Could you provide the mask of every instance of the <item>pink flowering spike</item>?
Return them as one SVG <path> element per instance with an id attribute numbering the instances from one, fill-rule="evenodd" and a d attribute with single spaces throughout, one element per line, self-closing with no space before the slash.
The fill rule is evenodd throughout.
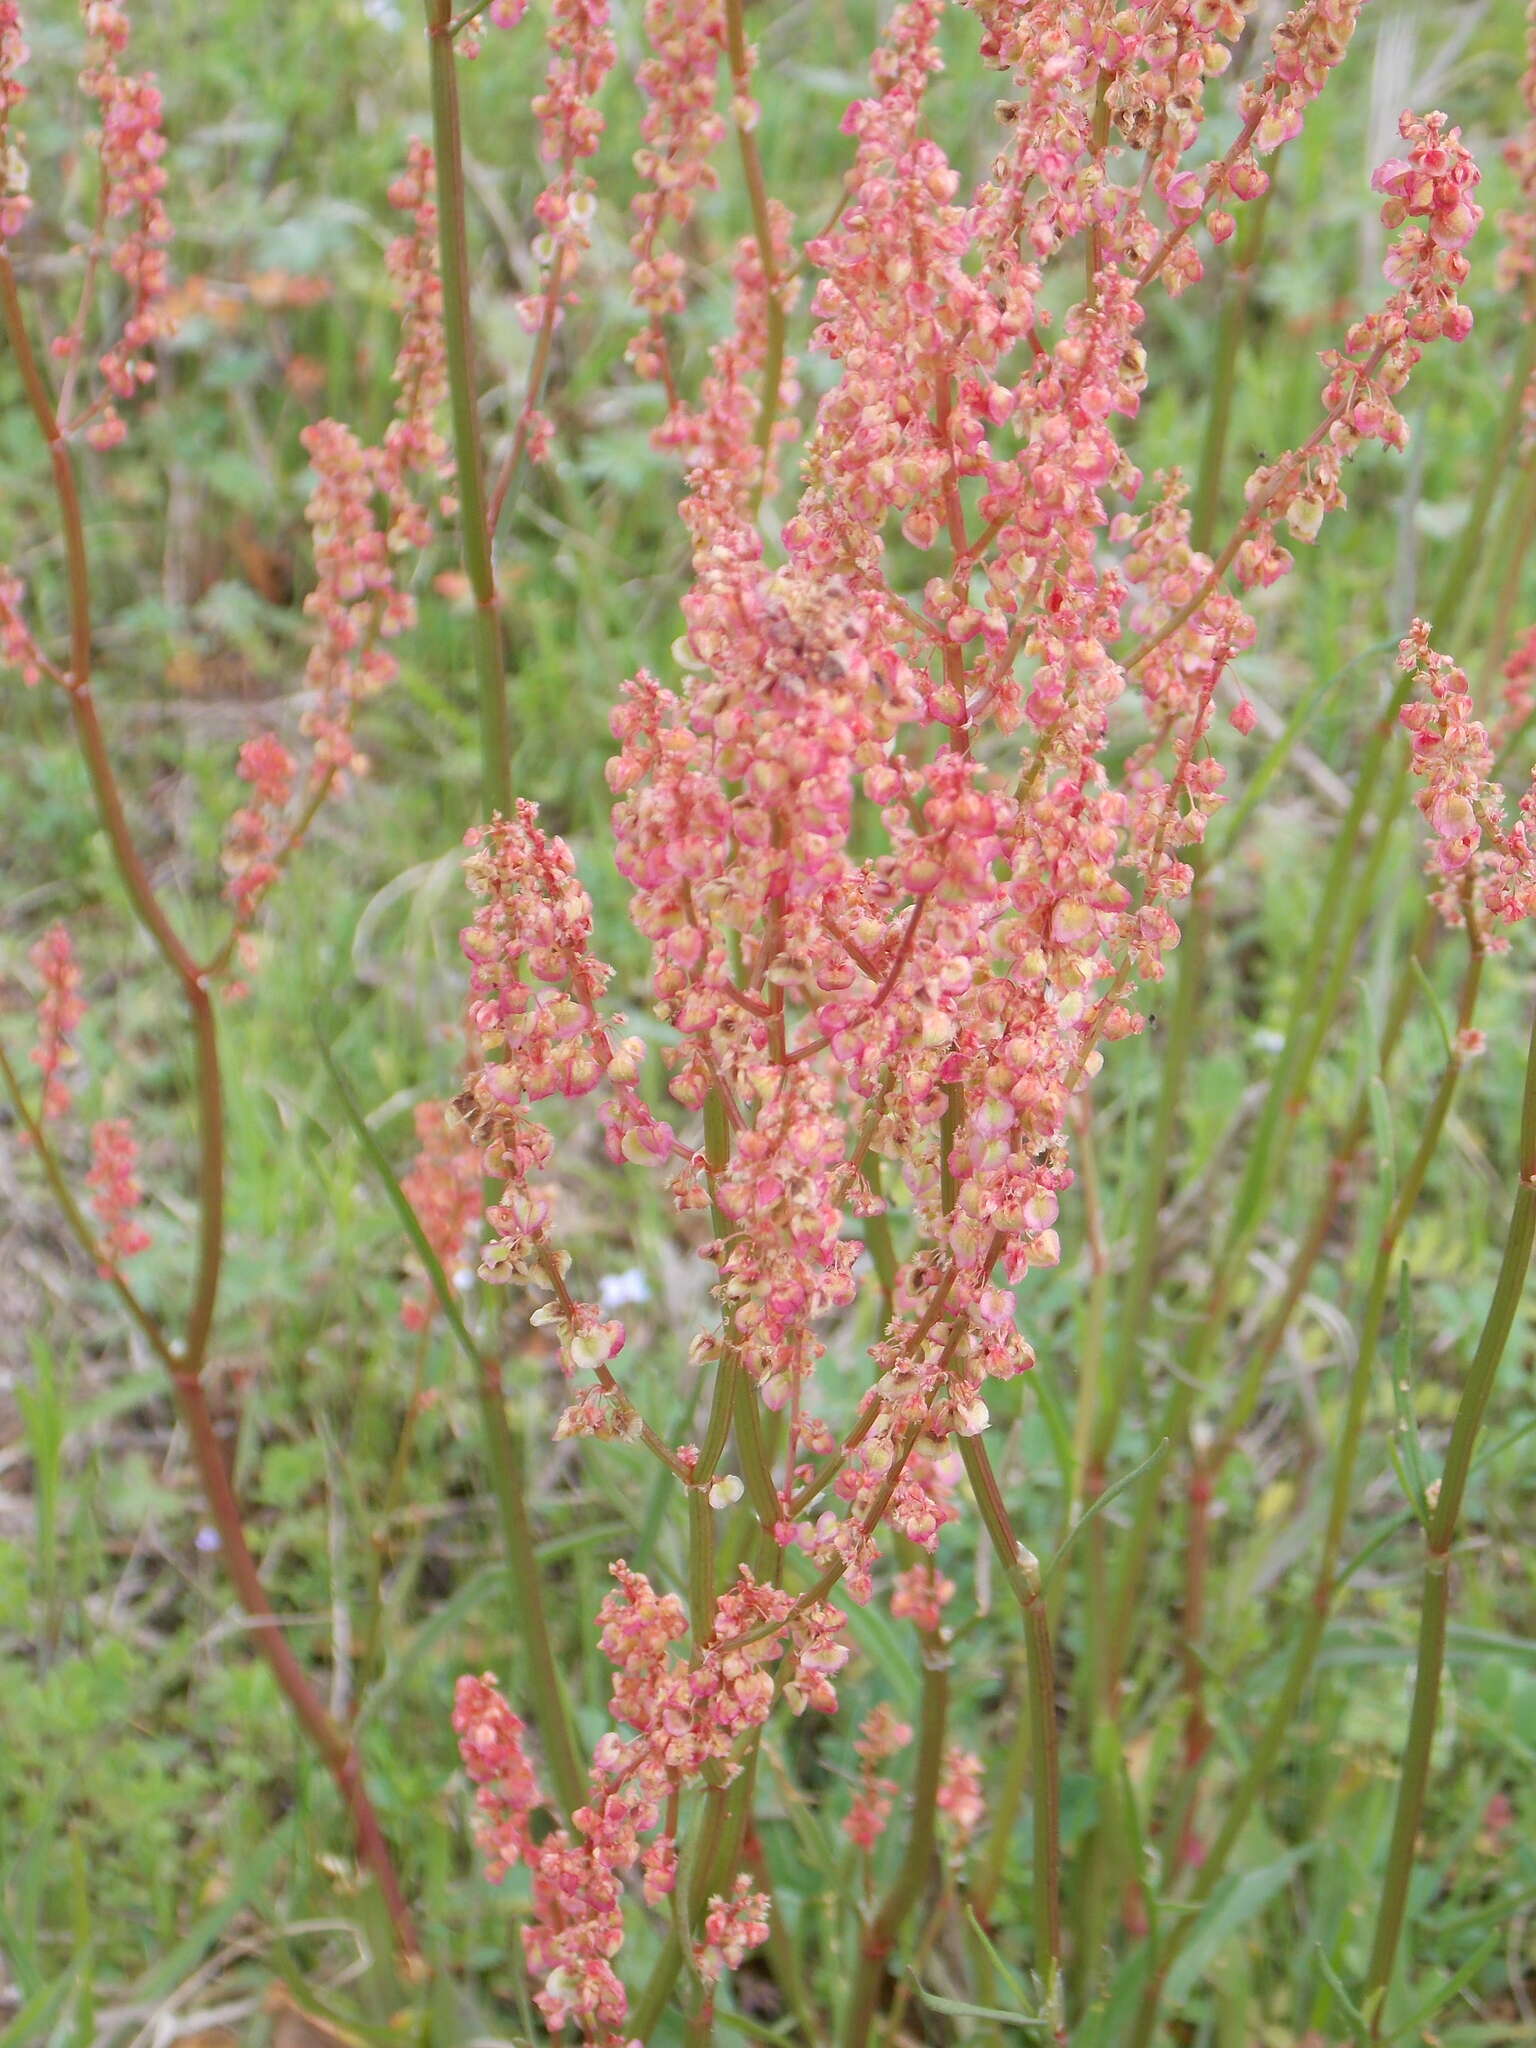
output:
<path id="1" fill-rule="evenodd" d="M 175 322 L 169 306 L 166 249 L 173 235 L 162 198 L 167 179 L 161 161 L 165 151 L 162 97 L 152 75 L 128 75 L 119 66 L 129 38 L 129 18 L 122 0 L 82 0 L 82 13 L 90 45 L 88 61 L 80 76 L 81 89 L 96 102 L 101 120 L 96 142 L 101 167 L 103 212 L 109 225 L 126 220 L 130 226 L 112 250 L 111 265 L 127 289 L 128 309 L 118 336 L 101 355 L 99 367 L 109 395 L 86 429 L 88 441 L 99 449 L 116 445 L 126 431 L 114 405 L 135 396 L 155 375 L 150 349 L 173 330 Z M 79 347 L 81 336 L 69 336 L 70 352 Z"/>
<path id="2" fill-rule="evenodd" d="M 1304 446 L 1256 469 L 1244 487 L 1249 510 L 1233 558 L 1238 580 L 1246 586 L 1268 586 L 1289 571 L 1292 557 L 1275 539 L 1275 524 L 1283 518 L 1292 538 L 1308 545 L 1315 541 L 1325 516 L 1346 503 L 1341 484 L 1343 464 L 1364 444 L 1375 439 L 1400 452 L 1407 444 L 1408 428 L 1396 401 L 1428 342 L 1438 339 L 1459 342 L 1470 334 L 1473 315 L 1457 296 L 1470 271 L 1464 251 L 1483 215 L 1472 196 L 1481 176 L 1457 129 L 1439 112 L 1420 117 L 1405 112 L 1398 127 L 1410 154 L 1378 167 L 1372 186 L 1385 195 L 1381 218 L 1397 235 L 1382 267 L 1396 291 L 1382 308 L 1353 324 L 1341 349 L 1324 350 L 1320 358 L 1329 375 L 1323 391 L 1325 421 Z"/>
<path id="3" fill-rule="evenodd" d="M 986 1804 L 982 1791 L 982 1772 L 980 1760 L 974 1753 L 955 1744 L 946 1748 L 936 1802 L 938 1810 L 945 1821 L 954 1847 L 959 1851 L 967 1844 L 986 1813 Z"/>
<path id="4" fill-rule="evenodd" d="M 1487 837 L 1497 841 L 1502 831 L 1503 797 L 1490 778 L 1492 755 L 1485 727 L 1476 717 L 1465 674 L 1431 648 L 1428 624 L 1417 619 L 1399 649 L 1399 665 L 1410 675 L 1415 691 L 1424 693 L 1404 705 L 1399 718 L 1412 737 L 1412 767 L 1424 784 L 1414 799 L 1434 835 L 1426 867 L 1442 881 L 1434 899 L 1450 923 L 1462 922 L 1465 898 L 1461 883 L 1474 875 L 1479 850 Z"/>
<path id="5" fill-rule="evenodd" d="M 226 898 L 234 907 L 238 925 L 248 925 L 278 875 L 278 859 L 285 840 L 280 826 L 293 796 L 296 768 L 293 757 L 273 733 L 262 733 L 243 743 L 235 772 L 251 789 L 251 800 L 235 812 L 226 831 L 222 860 L 226 876 Z"/>
<path id="6" fill-rule="evenodd" d="M 45 670 L 46 660 L 22 611 L 26 596 L 26 587 L 21 578 L 0 563 L 0 660 L 18 671 L 25 686 L 35 688 Z"/>
<path id="7" fill-rule="evenodd" d="M 883 1702 L 867 1715 L 853 1744 L 861 1765 L 861 1778 L 858 1792 L 843 1823 L 843 1831 L 860 1850 L 871 1851 L 886 1827 L 898 1788 L 895 1781 L 881 1773 L 880 1767 L 912 1742 L 912 1726 L 898 1720 L 891 1708 Z"/>
<path id="8" fill-rule="evenodd" d="M 434 157 L 429 145 L 412 138 L 405 172 L 389 187 L 389 204 L 409 217 L 409 230 L 392 241 L 385 259 L 402 325 L 393 378 L 397 388 L 396 417 L 387 431 L 381 453 L 382 481 L 390 502 L 389 552 L 396 555 L 426 546 L 432 526 L 411 492 L 415 480 L 434 479 L 440 486 L 450 484 L 454 471 L 451 448 L 438 422 L 447 394 L 448 379 L 438 247 Z"/>
<path id="9" fill-rule="evenodd" d="M 482 1197 L 479 1158 L 469 1142 L 463 1126 L 447 1102 L 429 1101 L 416 1105 L 414 1120 L 420 1151 L 400 1185 L 434 1253 L 452 1283 L 479 1233 Z M 422 1283 L 411 1290 L 402 1304 L 401 1321 L 408 1330 L 422 1330 L 430 1320 L 437 1299 L 431 1288 Z"/>
<path id="10" fill-rule="evenodd" d="M 304 673 L 308 702 L 300 726 L 314 744 L 311 786 L 335 785 L 367 770 L 367 760 L 357 747 L 353 731 L 357 707 L 393 681 L 398 664 L 381 643 L 409 629 L 415 618 L 414 600 L 399 583 L 376 505 L 381 491 L 387 492 L 391 471 L 377 451 L 366 449 L 348 427 L 326 418 L 305 429 L 300 438 L 316 477 L 304 515 L 313 532 L 317 580 L 303 607 L 317 628 Z"/>
<path id="11" fill-rule="evenodd" d="M 710 158 L 727 130 L 716 104 L 717 77 L 726 36 L 722 0 L 648 0 L 643 21 L 649 53 L 638 70 L 637 83 L 648 104 L 642 122 L 643 145 L 634 160 L 642 187 L 630 205 L 636 224 L 631 241 L 631 295 L 648 320 L 645 330 L 630 344 L 630 355 L 641 375 L 660 376 L 665 344 L 662 322 L 684 311 L 684 259 L 664 244 L 665 229 L 683 227 L 693 214 L 697 195 L 716 189 L 719 180 Z"/>
<path id="12" fill-rule="evenodd" d="M 569 1296 L 549 1241 L 550 1199 L 530 1178 L 551 1156 L 550 1132 L 528 1114 L 525 1105 L 556 1095 L 578 1098 L 606 1083 L 612 1096 L 603 1113 L 611 1156 L 617 1160 L 659 1163 L 673 1152 L 673 1136 L 646 1106 L 636 1086 L 645 1049 L 638 1040 L 614 1040 L 600 1007 L 613 970 L 590 952 L 592 909 L 567 846 L 538 829 L 536 806 L 521 801 L 513 815 L 467 835 L 466 878 L 482 906 L 460 940 L 470 971 L 469 1021 L 482 1060 L 456 1104 L 490 1173 L 504 1178 L 501 1199 L 489 1214 L 495 1238 L 481 1258 L 481 1276 L 494 1281 L 541 1276 L 556 1295 L 534 1319 L 556 1328 L 566 1370 L 593 1370 L 611 1392 L 606 1367 L 624 1342 L 623 1326 Z M 583 1433 L 581 1404 L 567 1413 L 568 1433 Z"/>
<path id="13" fill-rule="evenodd" d="M 62 1116 L 70 1106 L 71 1094 L 63 1075 L 78 1059 L 72 1040 L 85 1011 L 79 992 L 82 978 L 67 927 L 56 922 L 30 950 L 29 957 L 43 984 L 38 1006 L 38 1041 L 30 1057 L 42 1072 L 43 1086 L 40 1114 L 44 1121 Z"/>
<path id="14" fill-rule="evenodd" d="M 750 1879 L 745 1873 L 737 1875 L 729 1897 L 713 1896 L 708 1900 L 702 1941 L 695 1946 L 695 1959 L 701 1976 L 707 1983 L 716 1984 L 725 1973 L 738 1969 L 751 1950 L 762 1945 L 769 1936 L 770 1902 L 765 1894 L 752 1890 Z"/>
<path id="15" fill-rule="evenodd" d="M 1496 263 L 1495 282 L 1501 291 L 1512 292 L 1536 274 L 1536 9 L 1526 6 L 1525 66 L 1521 80 L 1521 97 L 1526 117 L 1519 133 L 1505 144 L 1502 154 L 1516 181 L 1517 204 L 1499 215 L 1497 224 L 1505 242 Z"/>
<path id="16" fill-rule="evenodd" d="M 531 103 L 541 129 L 541 156 L 559 172 L 537 199 L 534 210 L 541 227 L 532 250 L 542 269 L 541 290 L 521 302 L 518 313 L 529 332 L 558 325 L 564 306 L 573 301 L 569 287 L 588 247 L 596 203 L 596 182 L 578 167 L 596 152 L 606 123 L 594 103 L 616 56 L 606 0 L 553 0 L 548 31 L 549 63 L 544 88 Z"/>
<path id="17" fill-rule="evenodd" d="M 27 94 L 19 75 L 30 56 L 20 7 L 15 0 L 0 0 L 0 251 L 20 235 L 33 204 L 28 195 L 28 167 L 21 136 L 12 118 Z"/>
<path id="18" fill-rule="evenodd" d="M 498 1883 L 518 1863 L 532 1863 L 535 1851 L 529 1823 L 532 1811 L 542 1803 L 537 1782 L 526 1753 L 524 1724 L 506 1703 L 493 1676 L 462 1676 L 457 1683 L 452 1724 L 467 1775 L 476 1787 L 477 1837 L 491 1882 Z"/>
<path id="19" fill-rule="evenodd" d="M 103 1231 L 98 1243 L 102 1277 L 110 1277 L 122 1261 L 147 1249 L 152 1239 L 133 1214 L 142 1203 L 142 1191 L 136 1177 L 137 1147 L 130 1122 L 123 1118 L 95 1122 L 91 1130 L 92 1165 L 85 1179 L 91 1194 L 91 1208 Z"/>

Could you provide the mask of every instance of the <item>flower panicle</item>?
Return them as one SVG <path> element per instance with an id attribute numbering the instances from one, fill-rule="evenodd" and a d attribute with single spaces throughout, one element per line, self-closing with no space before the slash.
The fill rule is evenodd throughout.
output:
<path id="1" fill-rule="evenodd" d="M 1499 929 L 1536 915 L 1536 775 L 1509 823 L 1505 792 L 1493 775 L 1493 751 L 1487 728 L 1477 716 L 1466 674 L 1431 645 L 1431 625 L 1417 618 L 1399 646 L 1399 665 L 1410 677 L 1414 694 L 1399 715 L 1411 738 L 1411 766 L 1422 784 L 1414 799 L 1431 833 L 1425 868 L 1436 885 L 1431 898 L 1449 925 L 1475 920 L 1481 943 L 1490 950 L 1503 950 L 1508 942 Z"/>
<path id="2" fill-rule="evenodd" d="M 65 1076 L 79 1059 L 73 1038 L 86 1012 L 80 991 L 83 979 L 68 927 L 56 921 L 30 949 L 29 957 L 42 985 L 37 1008 L 37 1041 L 30 1056 L 33 1064 L 40 1069 L 43 1085 L 39 1113 L 44 1122 L 61 1118 L 71 1107 L 72 1094 Z"/>
<path id="3" fill-rule="evenodd" d="M 155 380 L 154 346 L 174 332 L 176 320 L 169 294 L 168 247 L 174 235 L 164 201 L 166 183 L 163 97 L 152 73 L 132 74 L 121 68 L 130 37 L 130 19 L 124 0 L 82 0 L 82 16 L 90 48 L 80 79 L 81 90 L 95 103 L 100 124 L 94 139 L 101 175 L 100 218 L 109 237 L 116 223 L 127 223 L 112 249 L 110 264 L 127 291 L 127 311 L 119 331 L 97 360 L 106 394 L 89 409 L 84 432 L 90 445 L 100 450 L 118 446 L 128 430 L 118 408 Z M 63 361 L 78 355 L 84 343 L 79 323 L 55 339 L 52 352 Z"/>
<path id="4" fill-rule="evenodd" d="M 137 1177 L 138 1147 L 130 1120 L 122 1118 L 99 1120 L 91 1126 L 92 1165 L 85 1178 L 91 1193 L 91 1208 L 103 1232 L 98 1241 L 99 1269 L 103 1277 L 113 1277 L 122 1261 L 142 1253 L 153 1242 L 149 1232 L 136 1217 L 144 1196 Z"/>
<path id="5" fill-rule="evenodd" d="M 831 1609 L 798 1613 L 789 1594 L 755 1581 L 746 1567 L 721 1599 L 712 1640 L 685 1661 L 672 1654 L 690 1632 L 682 1603 L 620 1560 L 610 1568 L 615 1584 L 599 1609 L 600 1645 L 613 1670 L 612 1730 L 599 1739 L 592 1759 L 587 1799 L 569 1822 L 536 1840 L 530 1817 L 540 1801 L 521 1725 L 490 1677 L 460 1679 L 453 1719 L 467 1773 L 475 1786 L 481 1848 L 494 1881 L 520 1863 L 532 1876 L 533 1911 L 521 1934 L 530 1971 L 540 1985 L 534 2000 L 552 2029 L 573 2025 L 593 2048 L 625 2048 L 628 1997 L 614 1964 L 625 1942 L 625 1881 L 638 1870 L 646 1903 L 656 1906 L 674 1890 L 678 1848 L 664 1821 L 680 1792 L 736 1777 L 741 1739 L 763 1725 L 777 1696 L 773 1670 L 790 1636 L 791 1680 L 803 1688 L 802 1705 L 832 1712 L 837 1701 L 829 1679 L 849 1657 Z M 768 1901 L 738 1872 L 729 1891 L 709 1898 L 695 1960 L 702 1976 L 714 1983 L 768 1937 Z"/>
<path id="6" fill-rule="evenodd" d="M 400 1183 L 431 1249 L 453 1284 L 458 1282 L 473 1251 L 481 1229 L 482 1196 L 479 1158 L 450 1102 L 426 1101 L 417 1104 L 412 1115 L 419 1148 L 413 1164 Z M 406 1329 L 418 1332 L 427 1326 L 437 1301 L 433 1291 L 423 1282 L 413 1285 L 402 1302 L 401 1321 Z"/>
<path id="7" fill-rule="evenodd" d="M 23 232 L 33 205 L 29 193 L 29 169 L 23 137 L 13 117 L 28 95 L 21 74 L 31 55 L 19 0 L 0 0 L 0 253 Z"/>

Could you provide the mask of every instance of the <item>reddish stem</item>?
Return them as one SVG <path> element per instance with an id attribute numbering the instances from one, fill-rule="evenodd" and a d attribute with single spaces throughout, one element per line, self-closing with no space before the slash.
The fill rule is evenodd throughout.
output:
<path id="1" fill-rule="evenodd" d="M 64 544 L 68 590 L 70 659 L 64 694 L 113 858 L 137 918 L 177 980 L 192 1028 L 196 1067 L 198 1154 L 198 1254 L 192 1298 L 182 1339 L 155 1344 L 163 1357 L 176 1360 L 170 1371 L 230 1579 L 255 1628 L 256 1641 L 298 1720 L 332 1773 L 353 1822 L 360 1860 L 378 1883 L 404 1956 L 414 1963 L 420 1956 L 419 1942 L 386 1844 L 361 1779 L 357 1752 L 329 1715 L 281 1632 L 245 1538 L 240 1512 L 209 1413 L 201 1378 L 213 1325 L 224 1244 L 224 1144 L 222 1084 L 215 1017 L 205 975 L 166 915 L 132 835 L 91 689 L 92 638 L 88 563 L 78 485 L 51 394 L 31 345 L 9 259 L 0 251 L 0 311 L 28 403 L 49 453 Z M 118 1289 L 134 1312 L 125 1286 Z"/>

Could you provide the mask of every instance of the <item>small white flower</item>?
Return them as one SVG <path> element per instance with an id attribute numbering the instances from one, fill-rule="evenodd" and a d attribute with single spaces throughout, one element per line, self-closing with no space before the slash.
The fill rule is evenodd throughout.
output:
<path id="1" fill-rule="evenodd" d="M 598 1282 L 598 1297 L 600 1305 L 606 1313 L 628 1306 L 642 1304 L 650 1300 L 650 1287 L 644 1271 L 639 1266 L 632 1266 L 615 1273 L 602 1275 Z"/>

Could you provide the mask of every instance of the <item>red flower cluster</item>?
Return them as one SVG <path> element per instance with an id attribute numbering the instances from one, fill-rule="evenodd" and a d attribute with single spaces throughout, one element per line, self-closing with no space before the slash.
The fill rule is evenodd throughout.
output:
<path id="1" fill-rule="evenodd" d="M 616 1584 L 600 1608 L 601 1646 L 614 1671 L 611 1711 L 619 1729 L 600 1738 L 593 1758 L 587 1803 L 562 1827 L 536 1840 L 530 1822 L 541 1797 L 526 1755 L 523 1726 L 489 1678 L 459 1680 L 453 1724 L 481 1814 L 479 1837 L 493 1881 L 519 1863 L 533 1876 L 533 1917 L 522 1933 L 530 1969 L 542 1984 L 534 1999 L 553 2030 L 574 2023 L 594 2048 L 623 2048 L 628 1999 L 613 1964 L 624 1942 L 623 1889 L 627 1873 L 640 1869 L 646 1902 L 655 1904 L 672 1892 L 677 1872 L 676 1843 L 669 1833 L 655 1834 L 679 1792 L 704 1782 L 725 1786 L 738 1774 L 740 1738 L 765 1722 L 778 1692 L 772 1670 L 790 1637 L 788 1678 L 782 1687 L 797 1709 L 835 1710 L 832 1677 L 849 1656 L 838 1635 L 842 1618 L 825 1606 L 798 1607 L 785 1592 L 757 1583 L 743 1566 L 738 1583 L 720 1598 L 711 1642 L 688 1661 L 674 1660 L 671 1647 L 689 1634 L 683 1605 L 620 1561 L 611 1568 Z M 710 1898 L 695 1961 L 702 1975 L 712 1982 L 768 1937 L 766 1902 L 741 1874 L 727 1896 Z"/>

